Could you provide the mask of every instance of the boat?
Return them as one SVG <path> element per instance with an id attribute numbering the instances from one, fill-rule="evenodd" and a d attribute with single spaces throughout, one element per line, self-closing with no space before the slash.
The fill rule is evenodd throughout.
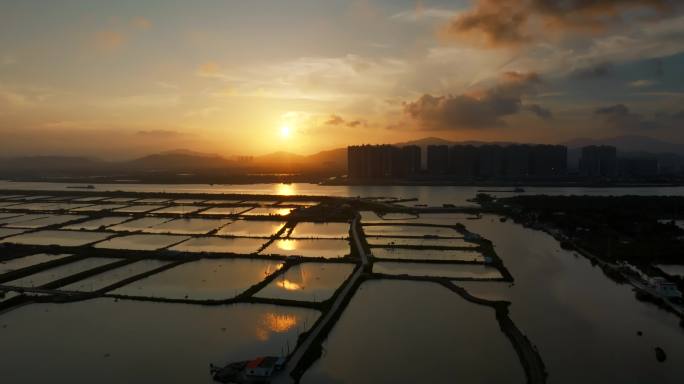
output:
<path id="1" fill-rule="evenodd" d="M 76 186 L 68 186 L 65 188 L 76 189 L 94 189 L 96 188 L 92 185 L 78 185 Z"/>

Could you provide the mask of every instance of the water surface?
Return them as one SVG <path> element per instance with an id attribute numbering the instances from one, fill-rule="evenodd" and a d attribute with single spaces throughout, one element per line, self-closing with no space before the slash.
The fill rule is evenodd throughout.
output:
<path id="1" fill-rule="evenodd" d="M 113 217 L 104 217 L 86 221 L 74 224 L 68 225 L 61 229 L 80 230 L 97 230 L 101 228 L 119 224 L 131 219 L 130 217 L 122 216 L 117 216 Z"/>
<path id="2" fill-rule="evenodd" d="M 65 254 L 48 254 L 43 253 L 39 254 L 31 255 L 5 260 L 0 261 L 0 274 L 2 274 L 13 271 L 47 262 L 57 260 L 71 255 Z"/>
<path id="3" fill-rule="evenodd" d="M 287 222 L 281 221 L 273 221 L 243 220 L 237 220 L 217 231 L 217 235 L 226 236 L 264 237 L 270 237 L 276 234 Z"/>
<path id="4" fill-rule="evenodd" d="M 201 237 L 196 237 L 170 248 L 172 251 L 189 252 L 229 253 L 242 254 L 252 254 L 257 252 L 267 240 L 266 239 L 244 238 Z"/>
<path id="5" fill-rule="evenodd" d="M 144 232 L 153 233 L 193 234 L 206 234 L 219 228 L 232 221 L 228 219 L 214 219 L 192 218 L 180 218 L 150 227 L 144 230 Z"/>
<path id="6" fill-rule="evenodd" d="M 549 372 L 549 383 L 609 382 L 614 383 L 680 383 L 684 373 L 684 366 L 678 362 L 684 354 L 684 330 L 680 327 L 678 318 L 650 304 L 637 301 L 630 285 L 618 285 L 607 278 L 598 267 L 594 267 L 587 259 L 562 249 L 557 241 L 544 232 L 528 229 L 509 221 L 501 223 L 496 216 L 486 216 L 482 219 L 469 222 L 469 227 L 493 241 L 496 250 L 515 279 L 515 284 L 507 288 L 499 288 L 511 301 L 511 318 L 539 349 Z M 663 364 L 656 361 L 654 349 L 658 345 L 667 352 L 668 358 Z M 643 336 L 637 336 L 638 331 L 643 332 Z"/>
<path id="7" fill-rule="evenodd" d="M 0 338 L 4 345 L 12 345 L 12 352 L 4 355 L 0 361 L 3 383 L 46 383 L 51 382 L 81 384 L 99 383 L 104 384 L 139 383 L 214 383 L 209 374 L 209 363 L 224 364 L 228 362 L 252 359 L 256 356 L 278 355 L 295 345 L 299 334 L 308 329 L 318 318 L 319 312 L 308 309 L 257 304 L 242 304 L 226 306 L 203 306 L 129 301 L 103 298 L 74 303 L 54 304 L 37 304 L 20 307 L 0 316 Z"/>
<path id="8" fill-rule="evenodd" d="M 202 209 L 207 208 L 203 206 L 196 206 L 185 205 L 181 206 L 172 206 L 165 208 L 160 209 L 151 213 L 160 214 L 187 214 L 194 213 Z"/>
<path id="9" fill-rule="evenodd" d="M 134 296 L 143 296 L 176 299 L 217 300 L 233 298 L 252 286 L 260 282 L 269 275 L 281 268 L 283 263 L 269 260 L 243 259 L 201 259 L 179 265 L 116 289 L 110 293 Z"/>
<path id="10" fill-rule="evenodd" d="M 319 257 L 330 258 L 339 258 L 350 254 L 350 246 L 348 240 L 324 239 L 277 239 L 260 253 L 265 255 L 272 254 L 287 256 Z"/>
<path id="11" fill-rule="evenodd" d="M 488 266 L 480 265 L 442 264 L 403 262 L 386 262 L 375 262 L 373 265 L 373 272 L 390 275 L 401 275 L 438 277 L 483 279 L 500 278 L 502 277 L 498 269 Z"/>
<path id="12" fill-rule="evenodd" d="M 267 286 L 258 292 L 255 296 L 258 297 L 284 299 L 301 301 L 320 302 L 328 299 L 342 284 L 349 276 L 352 272 L 354 268 L 354 264 L 330 263 L 311 263 L 307 262 L 293 266 L 284 273 L 279 276 Z"/>
<path id="13" fill-rule="evenodd" d="M 167 222 L 172 220 L 171 218 L 151 217 L 144 217 L 138 219 L 132 220 L 119 225 L 115 225 L 109 228 L 109 230 L 118 231 L 124 231 L 131 232 L 140 231 L 147 228 Z"/>
<path id="14" fill-rule="evenodd" d="M 467 302 L 458 295 L 434 283 L 399 281 L 370 281 L 362 284 L 324 343 L 324 354 L 303 377 L 302 384 L 369 383 L 526 383 L 526 378 L 514 349 L 499 327 L 493 309 Z"/>
<path id="15" fill-rule="evenodd" d="M 30 245 L 56 245 L 68 247 L 81 246 L 103 240 L 111 236 L 111 233 L 97 232 L 67 231 L 59 230 L 46 230 L 21 234 L 3 239 L 2 242 Z"/>
<path id="16" fill-rule="evenodd" d="M 380 259 L 396 259 L 419 260 L 432 260 L 455 261 L 469 261 L 484 262 L 484 256 L 478 252 L 458 250 L 442 250 L 420 249 L 392 248 L 374 248 L 370 249 L 373 256 Z"/>
<path id="17" fill-rule="evenodd" d="M 52 215 L 44 217 L 33 220 L 17 222 L 18 223 L 7 224 L 7 227 L 23 228 L 30 229 L 37 229 L 45 227 L 59 224 L 63 224 L 86 218 L 88 216 L 76 215 Z"/>
<path id="18" fill-rule="evenodd" d="M 296 238 L 349 238 L 350 223 L 340 223 L 330 222 L 326 223 L 304 222 L 298 222 L 289 237 Z"/>
<path id="19" fill-rule="evenodd" d="M 366 237 L 366 240 L 369 245 L 393 246 L 392 245 L 418 246 L 425 247 L 448 247 L 471 248 L 478 247 L 478 244 L 468 242 L 461 238 L 434 238 L 430 237 L 408 238 L 386 237 Z"/>
<path id="20" fill-rule="evenodd" d="M 460 233 L 451 228 L 445 227 L 414 226 L 402 225 L 369 225 L 363 227 L 364 233 L 368 236 L 430 236 L 453 237 L 460 236 Z"/>
<path id="21" fill-rule="evenodd" d="M 3 283 L 3 285 L 29 288 L 34 287 L 40 287 L 44 285 L 63 278 L 98 267 L 118 261 L 120 259 L 99 257 L 91 257 L 55 267 L 14 280 Z M 4 321 L 4 315 L 0 317 L 0 322 Z"/>
<path id="22" fill-rule="evenodd" d="M 137 234 L 135 235 L 130 235 L 115 237 L 105 241 L 100 242 L 94 245 L 95 248 L 114 249 L 135 250 L 150 251 L 162 249 L 181 242 L 189 238 L 188 236 L 151 234 Z"/>
<path id="23" fill-rule="evenodd" d="M 152 259 L 141 260 L 116 268 L 107 271 L 59 288 L 62 290 L 68 291 L 91 292 L 104 288 L 134 276 L 160 267 L 170 263 L 170 261 L 157 260 Z"/>

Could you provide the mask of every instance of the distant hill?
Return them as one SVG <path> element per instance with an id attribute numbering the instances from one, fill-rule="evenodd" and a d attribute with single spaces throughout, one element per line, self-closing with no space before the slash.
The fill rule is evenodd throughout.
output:
<path id="1" fill-rule="evenodd" d="M 55 156 L 31 156 L 27 157 L 20 157 L 0 159 L 0 174 L 10 176 L 21 176 L 25 174 L 40 172 L 45 174 L 58 175 L 89 172 L 109 167 L 109 163 L 98 159 L 83 157 Z"/>
<path id="2" fill-rule="evenodd" d="M 670 153 L 684 155 L 684 144 L 666 142 L 664 141 L 645 136 L 635 135 L 625 135 L 608 138 L 600 139 L 579 138 L 562 143 L 570 148 L 579 148 L 590 145 L 608 145 L 615 146 L 619 151 L 630 152 L 643 152 L 656 154 L 661 153 Z"/>
<path id="3" fill-rule="evenodd" d="M 184 149 L 178 149 L 150 155 L 127 161 L 110 162 L 95 158 L 72 156 L 36 156 L 9 158 L 0 158 L 0 176 L 15 178 L 38 176 L 56 177 L 78 175 L 104 175 L 166 173 L 170 174 L 220 172 L 224 174 L 276 173 L 337 174 L 346 172 L 347 162 L 347 148 L 343 147 L 319 152 L 311 155 L 301 155 L 282 151 L 260 156 L 228 159 L 216 154 L 203 153 Z M 629 135 L 602 139 L 580 138 L 561 143 L 569 148 L 569 166 L 575 167 L 579 158 L 581 147 L 589 145 L 612 145 L 617 147 L 620 156 L 634 156 L 655 155 L 663 162 L 678 164 L 684 163 L 684 144 L 671 143 L 644 136 Z M 397 143 L 396 146 L 417 145 L 425 152 L 428 145 L 442 145 L 469 144 L 473 145 L 494 144 L 507 145 L 511 142 L 453 141 L 435 137 L 429 137 L 421 139 Z"/>
<path id="4" fill-rule="evenodd" d="M 174 151 L 158 154 L 150 155 L 137 159 L 126 162 L 120 164 L 123 168 L 144 171 L 150 171 L 154 170 L 163 171 L 190 171 L 204 169 L 213 169 L 234 167 L 234 163 L 217 155 L 193 154 Z"/>

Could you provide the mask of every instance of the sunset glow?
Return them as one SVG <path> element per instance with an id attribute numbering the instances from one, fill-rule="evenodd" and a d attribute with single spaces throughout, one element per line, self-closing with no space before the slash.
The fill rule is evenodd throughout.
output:
<path id="1" fill-rule="evenodd" d="M 280 2 L 181 2 L 167 8 L 150 1 L 131 6 L 116 2 L 47 2 L 30 0 L 1 2 L 0 9 L 0 149 L 4 155 L 72 154 L 122 159 L 180 148 L 223 156 L 262 155 L 281 150 L 307 155 L 352 144 L 398 142 L 432 136 L 453 140 L 512 141 L 558 143 L 577 138 L 643 134 L 663 140 L 677 140 L 684 85 L 679 69 L 684 64 L 684 17 L 680 3 L 666 0 L 597 2 L 568 2 L 564 11 L 560 5 L 541 7 L 540 2 L 517 0 L 500 13 L 499 2 L 487 0 Z"/>

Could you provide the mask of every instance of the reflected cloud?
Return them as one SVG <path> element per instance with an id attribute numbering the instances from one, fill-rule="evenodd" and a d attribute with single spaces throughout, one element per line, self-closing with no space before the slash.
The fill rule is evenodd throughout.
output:
<path id="1" fill-rule="evenodd" d="M 298 324 L 299 320 L 296 316 L 288 314 L 277 314 L 270 312 L 263 315 L 256 327 L 255 334 L 260 341 L 268 341 L 272 333 L 282 333 L 287 332 L 294 328 Z"/>
<path id="2" fill-rule="evenodd" d="M 287 251 L 293 251 L 297 249 L 297 242 L 296 240 L 288 239 L 284 239 L 280 240 L 277 240 L 276 244 L 279 249 Z"/>
<path id="3" fill-rule="evenodd" d="M 300 290 L 304 288 L 303 285 L 297 283 L 289 280 L 285 279 L 280 281 L 276 282 L 276 285 L 286 290 L 292 291 L 295 290 Z"/>

